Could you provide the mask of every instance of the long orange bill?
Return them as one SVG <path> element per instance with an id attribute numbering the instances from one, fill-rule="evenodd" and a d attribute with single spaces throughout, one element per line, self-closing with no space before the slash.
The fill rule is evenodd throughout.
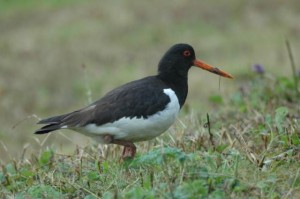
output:
<path id="1" fill-rule="evenodd" d="M 217 68 L 211 66 L 207 64 L 200 60 L 195 59 L 193 63 L 195 67 L 196 66 L 200 68 L 208 71 L 213 73 L 224 77 L 233 79 L 233 75 L 232 77 L 230 74 L 223 71 Z"/>

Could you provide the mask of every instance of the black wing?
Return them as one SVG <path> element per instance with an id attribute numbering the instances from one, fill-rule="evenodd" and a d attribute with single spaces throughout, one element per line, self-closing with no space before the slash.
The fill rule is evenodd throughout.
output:
<path id="1" fill-rule="evenodd" d="M 163 89 L 168 87 L 159 79 L 154 76 L 145 78 L 128 83 L 109 92 L 103 98 L 82 109 L 66 114 L 45 119 L 39 121 L 39 124 L 48 124 L 35 132 L 35 133 L 40 134 L 47 133 L 51 131 L 59 129 L 64 126 L 68 126 L 68 128 L 77 127 L 81 127 L 90 124 L 102 125 L 103 124 L 115 121 L 123 117 L 127 117 L 131 118 L 135 117 L 140 118 L 146 118 L 154 114 L 159 111 L 163 110 L 170 101 L 170 99 L 167 95 L 163 93 Z"/>

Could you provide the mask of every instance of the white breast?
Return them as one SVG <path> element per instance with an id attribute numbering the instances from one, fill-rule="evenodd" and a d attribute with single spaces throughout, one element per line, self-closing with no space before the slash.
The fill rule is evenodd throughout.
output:
<path id="1" fill-rule="evenodd" d="M 164 93 L 169 96 L 170 100 L 165 109 L 147 118 L 132 118 L 124 117 L 112 123 L 108 123 L 100 126 L 94 124 L 90 124 L 84 127 L 85 128 L 77 131 L 89 136 L 97 138 L 100 142 L 104 143 L 104 140 L 102 138 L 103 135 L 110 135 L 114 136 L 114 139 L 129 140 L 134 142 L 139 141 L 149 140 L 161 134 L 169 128 L 173 124 L 180 109 L 179 101 L 175 93 L 172 89 L 168 88 L 169 89 L 164 89 Z"/>

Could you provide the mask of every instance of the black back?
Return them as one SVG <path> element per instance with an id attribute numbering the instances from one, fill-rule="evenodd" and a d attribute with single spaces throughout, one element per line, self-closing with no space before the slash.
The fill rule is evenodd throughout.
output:
<path id="1" fill-rule="evenodd" d="M 119 119 L 125 117 L 133 118 L 134 117 L 141 118 L 146 118 L 156 113 L 165 109 L 166 105 L 170 102 L 170 98 L 163 91 L 163 89 L 170 88 L 175 92 L 179 101 L 180 107 L 182 107 L 186 99 L 188 91 L 187 75 L 192 63 L 195 58 L 195 54 L 193 49 L 190 45 L 184 44 L 176 44 L 167 51 L 159 63 L 157 75 L 148 77 L 128 83 L 109 92 L 99 100 L 84 108 L 70 113 L 45 119 L 39 121 L 39 124 L 47 124 L 47 125 L 36 131 L 37 134 L 47 133 L 51 131 L 56 130 L 64 126 L 68 126 L 68 128 L 78 128 L 90 124 L 100 125 L 118 120 Z M 190 55 L 184 54 L 185 51 L 189 51 Z"/>

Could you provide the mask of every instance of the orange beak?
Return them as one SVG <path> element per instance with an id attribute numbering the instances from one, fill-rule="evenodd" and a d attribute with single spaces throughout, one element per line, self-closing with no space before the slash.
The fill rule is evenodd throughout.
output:
<path id="1" fill-rule="evenodd" d="M 233 75 L 232 77 L 230 74 L 223 71 L 217 68 L 211 66 L 207 64 L 200 60 L 195 59 L 193 62 L 194 66 L 196 66 L 204 70 L 206 70 L 215 74 L 228 78 L 233 79 Z"/>

